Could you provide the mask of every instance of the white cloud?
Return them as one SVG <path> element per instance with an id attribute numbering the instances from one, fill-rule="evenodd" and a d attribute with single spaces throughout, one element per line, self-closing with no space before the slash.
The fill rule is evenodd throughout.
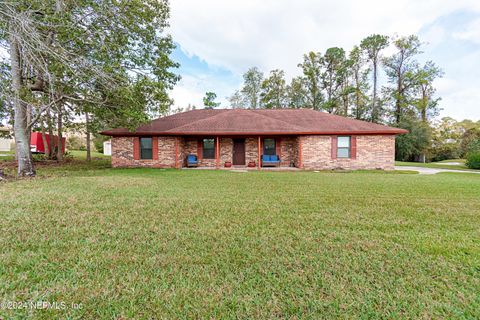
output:
<path id="1" fill-rule="evenodd" d="M 458 9 L 480 10 L 480 3 L 476 1 L 426 0 L 383 1 L 379 0 L 361 1 L 312 1 L 306 0 L 284 1 L 273 0 L 215 1 L 178 0 L 172 2 L 172 15 L 171 22 L 173 38 L 180 43 L 183 49 L 198 56 L 211 64 L 222 66 L 237 72 L 242 72 L 252 65 L 256 65 L 263 69 L 283 68 L 289 73 L 297 73 L 296 64 L 300 61 L 303 54 L 309 51 L 322 51 L 331 46 L 340 46 L 349 48 L 367 35 L 374 33 L 391 34 L 395 33 L 404 34 L 416 33 L 424 25 L 430 23 L 440 16 Z"/>
<path id="2" fill-rule="evenodd" d="M 459 39 L 473 42 L 477 44 L 480 44 L 480 18 L 474 20 L 464 27 L 462 31 L 453 33 L 453 36 Z"/>
<path id="3" fill-rule="evenodd" d="M 480 81 L 478 72 L 472 72 L 472 70 L 477 70 L 480 66 L 480 47 L 479 49 L 456 59 L 450 63 L 445 71 L 445 77 L 436 81 L 435 85 L 437 89 L 438 94 L 442 99 L 440 105 L 443 109 L 441 116 L 451 116 L 458 120 L 467 119 L 480 120 L 480 89 Z"/>
<path id="4" fill-rule="evenodd" d="M 433 47 L 438 45 L 444 41 L 447 35 L 445 28 L 437 24 L 435 24 L 430 27 L 424 32 L 422 34 L 422 41 L 426 42 L 429 46 Z"/>
<path id="5" fill-rule="evenodd" d="M 445 109 L 441 112 L 442 116 L 452 116 L 458 120 L 468 119 L 479 120 L 479 117 L 472 117 L 472 113 L 476 111 L 469 108 L 471 107 L 477 110 L 480 109 L 479 93 L 477 89 L 468 87 L 462 87 L 457 85 L 450 80 L 446 80 L 451 82 L 451 86 L 446 88 L 439 84 L 439 91 L 443 91 L 441 105 Z"/>
<path id="6" fill-rule="evenodd" d="M 227 84 L 218 81 L 210 75 L 200 74 L 196 75 L 183 75 L 181 81 L 176 85 L 171 94 L 171 96 L 174 100 L 175 107 L 185 107 L 189 104 L 195 105 L 198 109 L 203 107 L 203 98 L 206 92 L 211 91 L 216 93 L 217 97 L 216 101 L 221 102 L 221 107 L 227 107 L 226 102 L 226 97 L 232 93 L 232 87 Z"/>
<path id="7" fill-rule="evenodd" d="M 195 83 L 197 81 L 186 81 L 184 76 L 183 79 L 176 85 L 171 94 L 171 96 L 174 100 L 174 105 L 181 107 L 185 107 L 189 105 L 187 104 L 192 104 L 198 107 L 201 106 L 203 96 L 205 92 Z"/>
<path id="8" fill-rule="evenodd" d="M 480 0 L 400 0 L 396 1 L 374 0 L 351 0 L 325 1 L 303 0 L 248 0 L 236 1 L 214 0 L 173 0 L 171 4 L 171 32 L 175 40 L 187 54 L 194 54 L 211 65 L 225 68 L 237 76 L 243 73 L 251 66 L 257 66 L 266 71 L 277 68 L 284 69 L 289 77 L 299 74 L 297 64 L 301 62 L 303 54 L 309 51 L 324 51 L 327 47 L 338 46 L 349 49 L 367 35 L 374 33 L 406 35 L 419 32 L 423 27 L 431 24 L 440 17 L 462 10 L 467 12 L 480 13 Z M 427 30 L 425 40 L 433 44 L 439 43 L 445 39 L 447 31 L 436 25 Z M 473 25 L 474 30 L 467 29 L 456 37 L 478 40 L 480 27 Z M 222 84 L 210 79 L 214 89 Z M 444 98 L 443 103 L 454 103 L 453 98 Z M 480 118 L 480 110 L 471 117 Z M 230 84 L 229 93 L 236 89 Z M 480 87 L 480 80 L 476 80 L 477 87 Z M 189 84 L 183 83 L 185 91 Z M 225 84 L 222 90 L 228 91 Z M 476 95 L 473 89 L 469 94 Z M 480 93 L 476 93 L 479 101 Z M 471 104 L 471 100 L 463 102 Z M 196 87 L 189 88 L 194 91 Z"/>

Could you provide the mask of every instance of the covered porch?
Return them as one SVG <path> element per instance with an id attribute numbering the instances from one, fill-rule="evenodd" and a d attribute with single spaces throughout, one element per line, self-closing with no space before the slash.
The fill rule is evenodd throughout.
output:
<path id="1" fill-rule="evenodd" d="M 285 170 L 299 168 L 301 167 L 301 141 L 297 136 L 187 136 L 178 138 L 176 146 L 176 168 L 196 168 L 237 169 L 254 169 Z"/>

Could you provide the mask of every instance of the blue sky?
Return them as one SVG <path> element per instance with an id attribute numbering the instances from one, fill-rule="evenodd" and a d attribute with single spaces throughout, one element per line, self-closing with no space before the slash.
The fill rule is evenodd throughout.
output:
<path id="1" fill-rule="evenodd" d="M 225 98 L 241 86 L 243 73 L 251 66 L 256 66 L 266 73 L 272 69 L 279 68 L 285 70 L 288 79 L 301 73 L 296 65 L 302 60 L 302 55 L 309 51 L 325 51 L 328 47 L 340 46 L 347 50 L 371 33 L 395 34 L 400 35 L 417 34 L 425 44 L 419 61 L 432 60 L 444 70 L 445 75 L 435 83 L 441 100 L 441 116 L 450 116 L 460 120 L 466 118 L 480 120 L 480 1 L 460 0 L 400 0 L 395 2 L 374 0 L 358 1 L 351 0 L 329 1 L 298 0 L 228 1 L 206 0 L 202 1 L 184 0 L 173 0 L 172 5 L 170 32 L 178 45 L 172 57 L 182 65 L 178 71 L 183 78 L 172 93 L 178 107 L 193 104 L 201 108 L 203 95 L 207 90 L 216 92 L 223 107 L 229 107 Z"/>

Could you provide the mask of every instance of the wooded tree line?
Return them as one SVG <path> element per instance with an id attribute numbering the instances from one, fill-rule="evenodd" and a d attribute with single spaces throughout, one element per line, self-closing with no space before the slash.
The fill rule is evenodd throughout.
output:
<path id="1" fill-rule="evenodd" d="M 438 112 L 439 98 L 435 96 L 434 80 L 443 75 L 441 69 L 432 61 L 422 64 L 418 61 L 422 44 L 417 36 L 391 37 L 375 34 L 365 38 L 348 52 L 338 47 L 329 48 L 324 52 L 310 52 L 304 55 L 302 62 L 298 64 L 302 74 L 286 82 L 284 70 L 275 69 L 265 75 L 256 67 L 249 69 L 243 76 L 244 81 L 242 87 L 228 98 L 232 108 L 310 108 L 362 120 L 387 124 L 411 130 L 413 134 L 422 134 L 427 139 L 419 139 L 414 143 L 404 143 L 403 139 L 410 139 L 410 135 L 400 136 L 397 140 L 397 157 L 406 160 L 421 157 L 428 149 L 431 133 L 431 121 Z M 393 45 L 393 54 L 385 56 L 385 50 L 389 45 Z M 386 76 L 386 82 L 380 83 L 379 78 L 380 71 Z"/>
<path id="2" fill-rule="evenodd" d="M 432 139 L 432 143 L 429 152 L 432 156 L 432 161 L 439 161 L 449 159 L 466 158 L 468 154 L 475 153 L 480 153 L 480 121 L 475 122 L 470 120 L 457 121 L 454 119 L 449 117 L 445 117 L 441 119 L 433 122 Z"/>
<path id="3" fill-rule="evenodd" d="M 1 101 L 0 116 L 7 117 L 14 128 L 19 176 L 35 176 L 35 171 L 30 150 L 30 134 L 33 129 L 60 136 L 55 150 L 48 150 L 49 158 L 62 158 L 61 138 L 64 127 L 75 119 L 83 118 L 86 124 L 87 139 L 100 128 L 121 126 L 132 128 L 149 119 L 151 115 L 166 111 L 172 103 L 168 93 L 180 78 L 171 71 L 179 66 L 168 57 L 174 47 L 172 39 L 163 32 L 168 25 L 169 9 L 167 0 L 136 0 L 132 1 L 114 0 L 97 1 L 89 0 L 32 0 L 24 1 L 0 1 L 0 44 L 8 53 L 8 58 L 1 61 L 0 68 Z"/>

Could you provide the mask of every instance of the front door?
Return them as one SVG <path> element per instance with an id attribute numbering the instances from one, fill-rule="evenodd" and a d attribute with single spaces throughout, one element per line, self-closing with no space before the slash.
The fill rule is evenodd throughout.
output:
<path id="1" fill-rule="evenodd" d="M 233 139 L 233 165 L 245 165 L 245 139 Z"/>

